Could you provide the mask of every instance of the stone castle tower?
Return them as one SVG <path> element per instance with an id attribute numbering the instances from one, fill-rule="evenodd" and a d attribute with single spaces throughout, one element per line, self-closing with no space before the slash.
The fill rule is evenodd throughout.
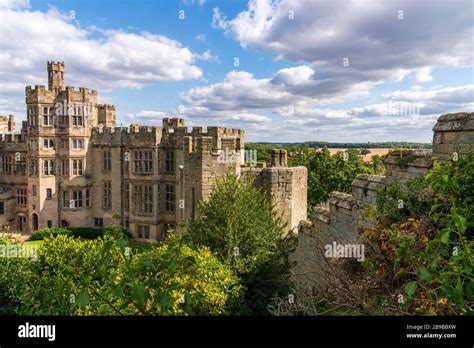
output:
<path id="1" fill-rule="evenodd" d="M 252 173 L 258 186 L 262 187 L 276 205 L 276 213 L 282 215 L 290 229 L 306 218 L 306 167 L 287 168 L 285 152 L 276 151 L 270 168 L 260 164 L 248 168 L 243 163 L 244 143 L 244 130 L 219 127 L 194 127 L 190 132 L 181 118 L 165 118 L 161 127 L 132 125 L 128 127 L 116 127 L 116 111 L 114 106 L 97 104 L 97 91 L 81 87 L 77 90 L 64 84 L 65 66 L 63 62 L 47 62 L 48 88 L 39 85 L 26 87 L 27 120 L 23 121 L 21 132 L 14 134 L 14 117 L 0 119 L 0 224 L 10 224 L 14 230 L 28 233 L 41 228 L 64 226 L 105 226 L 113 222 L 114 213 L 120 214 L 122 226 L 130 230 L 135 239 L 146 241 L 164 239 L 168 229 L 176 228 L 180 223 L 198 216 L 197 202 L 209 198 L 216 178 L 230 171 L 237 174 Z"/>

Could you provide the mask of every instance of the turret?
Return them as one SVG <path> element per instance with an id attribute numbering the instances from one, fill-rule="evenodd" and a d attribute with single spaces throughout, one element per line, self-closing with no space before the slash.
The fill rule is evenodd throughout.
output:
<path id="1" fill-rule="evenodd" d="M 99 104 L 98 107 L 98 124 L 102 124 L 103 127 L 115 127 L 116 125 L 116 112 L 115 107 L 114 105 L 106 104 Z"/>
<path id="2" fill-rule="evenodd" d="M 64 62 L 58 62 L 48 61 L 47 65 L 48 75 L 48 90 L 57 93 L 64 89 Z"/>

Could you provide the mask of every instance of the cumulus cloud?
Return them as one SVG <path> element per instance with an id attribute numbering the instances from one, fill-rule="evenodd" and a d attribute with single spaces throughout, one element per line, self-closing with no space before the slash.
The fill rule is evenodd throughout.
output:
<path id="1" fill-rule="evenodd" d="M 29 0 L 0 0 L 0 10 L 3 9 L 20 9 L 29 8 L 30 6 Z"/>
<path id="2" fill-rule="evenodd" d="M 64 61 L 66 65 L 66 84 L 79 85 L 101 90 L 110 90 L 114 88 L 140 88 L 150 83 L 196 79 L 203 75 L 202 70 L 194 64 L 197 59 L 216 60 L 209 50 L 200 55 L 185 47 L 179 42 L 161 35 L 157 35 L 147 32 L 128 32 L 121 30 L 104 30 L 98 27 L 82 28 L 77 21 L 51 7 L 47 12 L 29 10 L 27 1 L 2 1 L 1 15 L 2 21 L 1 31 L 2 49 L 0 53 L 0 96 L 10 98 L 15 96 L 20 106 L 25 84 L 46 84 L 46 61 L 51 60 Z M 4 104 L 0 104 L 1 111 L 9 111 Z"/>
<path id="3" fill-rule="evenodd" d="M 182 94 L 181 98 L 186 105 L 203 106 L 217 110 L 233 110 L 254 108 L 255 109 L 270 108 L 288 105 L 297 105 L 311 103 L 316 103 L 324 104 L 341 102 L 348 99 L 368 94 L 368 89 L 372 84 L 368 82 L 361 82 L 340 90 L 343 94 L 334 93 L 335 82 L 327 79 L 314 80 L 315 71 L 311 67 L 304 65 L 295 67 L 281 69 L 270 78 L 256 79 L 251 73 L 244 71 L 232 71 L 227 74 L 222 82 L 193 88 Z"/>
<path id="4" fill-rule="evenodd" d="M 414 70 L 416 79 L 421 82 L 430 81 L 433 68 L 443 66 L 452 66 L 454 61 L 458 67 L 465 67 L 474 65 L 472 34 L 473 27 L 472 2 L 467 0 L 450 2 L 434 1 L 429 3 L 403 0 L 387 1 L 369 1 L 365 2 L 341 0 L 327 1 L 310 1 L 288 0 L 277 1 L 263 0 L 250 0 L 247 9 L 241 12 L 234 19 L 228 19 L 218 8 L 214 9 L 212 26 L 225 31 L 229 35 L 233 37 L 245 48 L 273 53 L 274 58 L 306 63 L 317 72 L 313 77 L 328 95 L 344 93 L 348 86 L 363 83 L 373 86 L 384 81 L 398 81 Z"/>
<path id="5" fill-rule="evenodd" d="M 423 68 L 416 69 L 415 76 L 415 80 L 419 82 L 428 82 L 432 80 L 431 71 L 432 73 L 432 67 L 421 67 Z"/>

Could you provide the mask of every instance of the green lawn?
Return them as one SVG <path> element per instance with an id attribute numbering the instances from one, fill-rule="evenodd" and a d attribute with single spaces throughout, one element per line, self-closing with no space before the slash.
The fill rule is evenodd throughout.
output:
<path id="1" fill-rule="evenodd" d="M 26 245 L 35 245 L 40 246 L 43 242 L 43 240 L 37 240 L 33 241 L 27 241 L 23 244 Z"/>
<path id="2" fill-rule="evenodd" d="M 138 249 L 138 252 L 142 252 L 150 250 L 152 247 L 157 245 L 157 243 L 145 243 L 139 242 L 132 240 L 130 240 L 129 243 L 129 247 L 136 249 Z"/>

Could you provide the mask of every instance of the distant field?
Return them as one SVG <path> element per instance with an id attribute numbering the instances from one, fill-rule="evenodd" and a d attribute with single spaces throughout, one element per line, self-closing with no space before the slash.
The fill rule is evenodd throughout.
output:
<path id="1" fill-rule="evenodd" d="M 370 161 L 372 156 L 377 155 L 382 156 L 380 155 L 384 155 L 388 153 L 390 149 L 388 148 L 369 148 L 370 153 L 364 156 L 363 155 L 363 160 L 366 161 Z M 339 151 L 345 151 L 348 149 L 346 148 L 328 148 L 331 154 L 335 154 Z"/>

